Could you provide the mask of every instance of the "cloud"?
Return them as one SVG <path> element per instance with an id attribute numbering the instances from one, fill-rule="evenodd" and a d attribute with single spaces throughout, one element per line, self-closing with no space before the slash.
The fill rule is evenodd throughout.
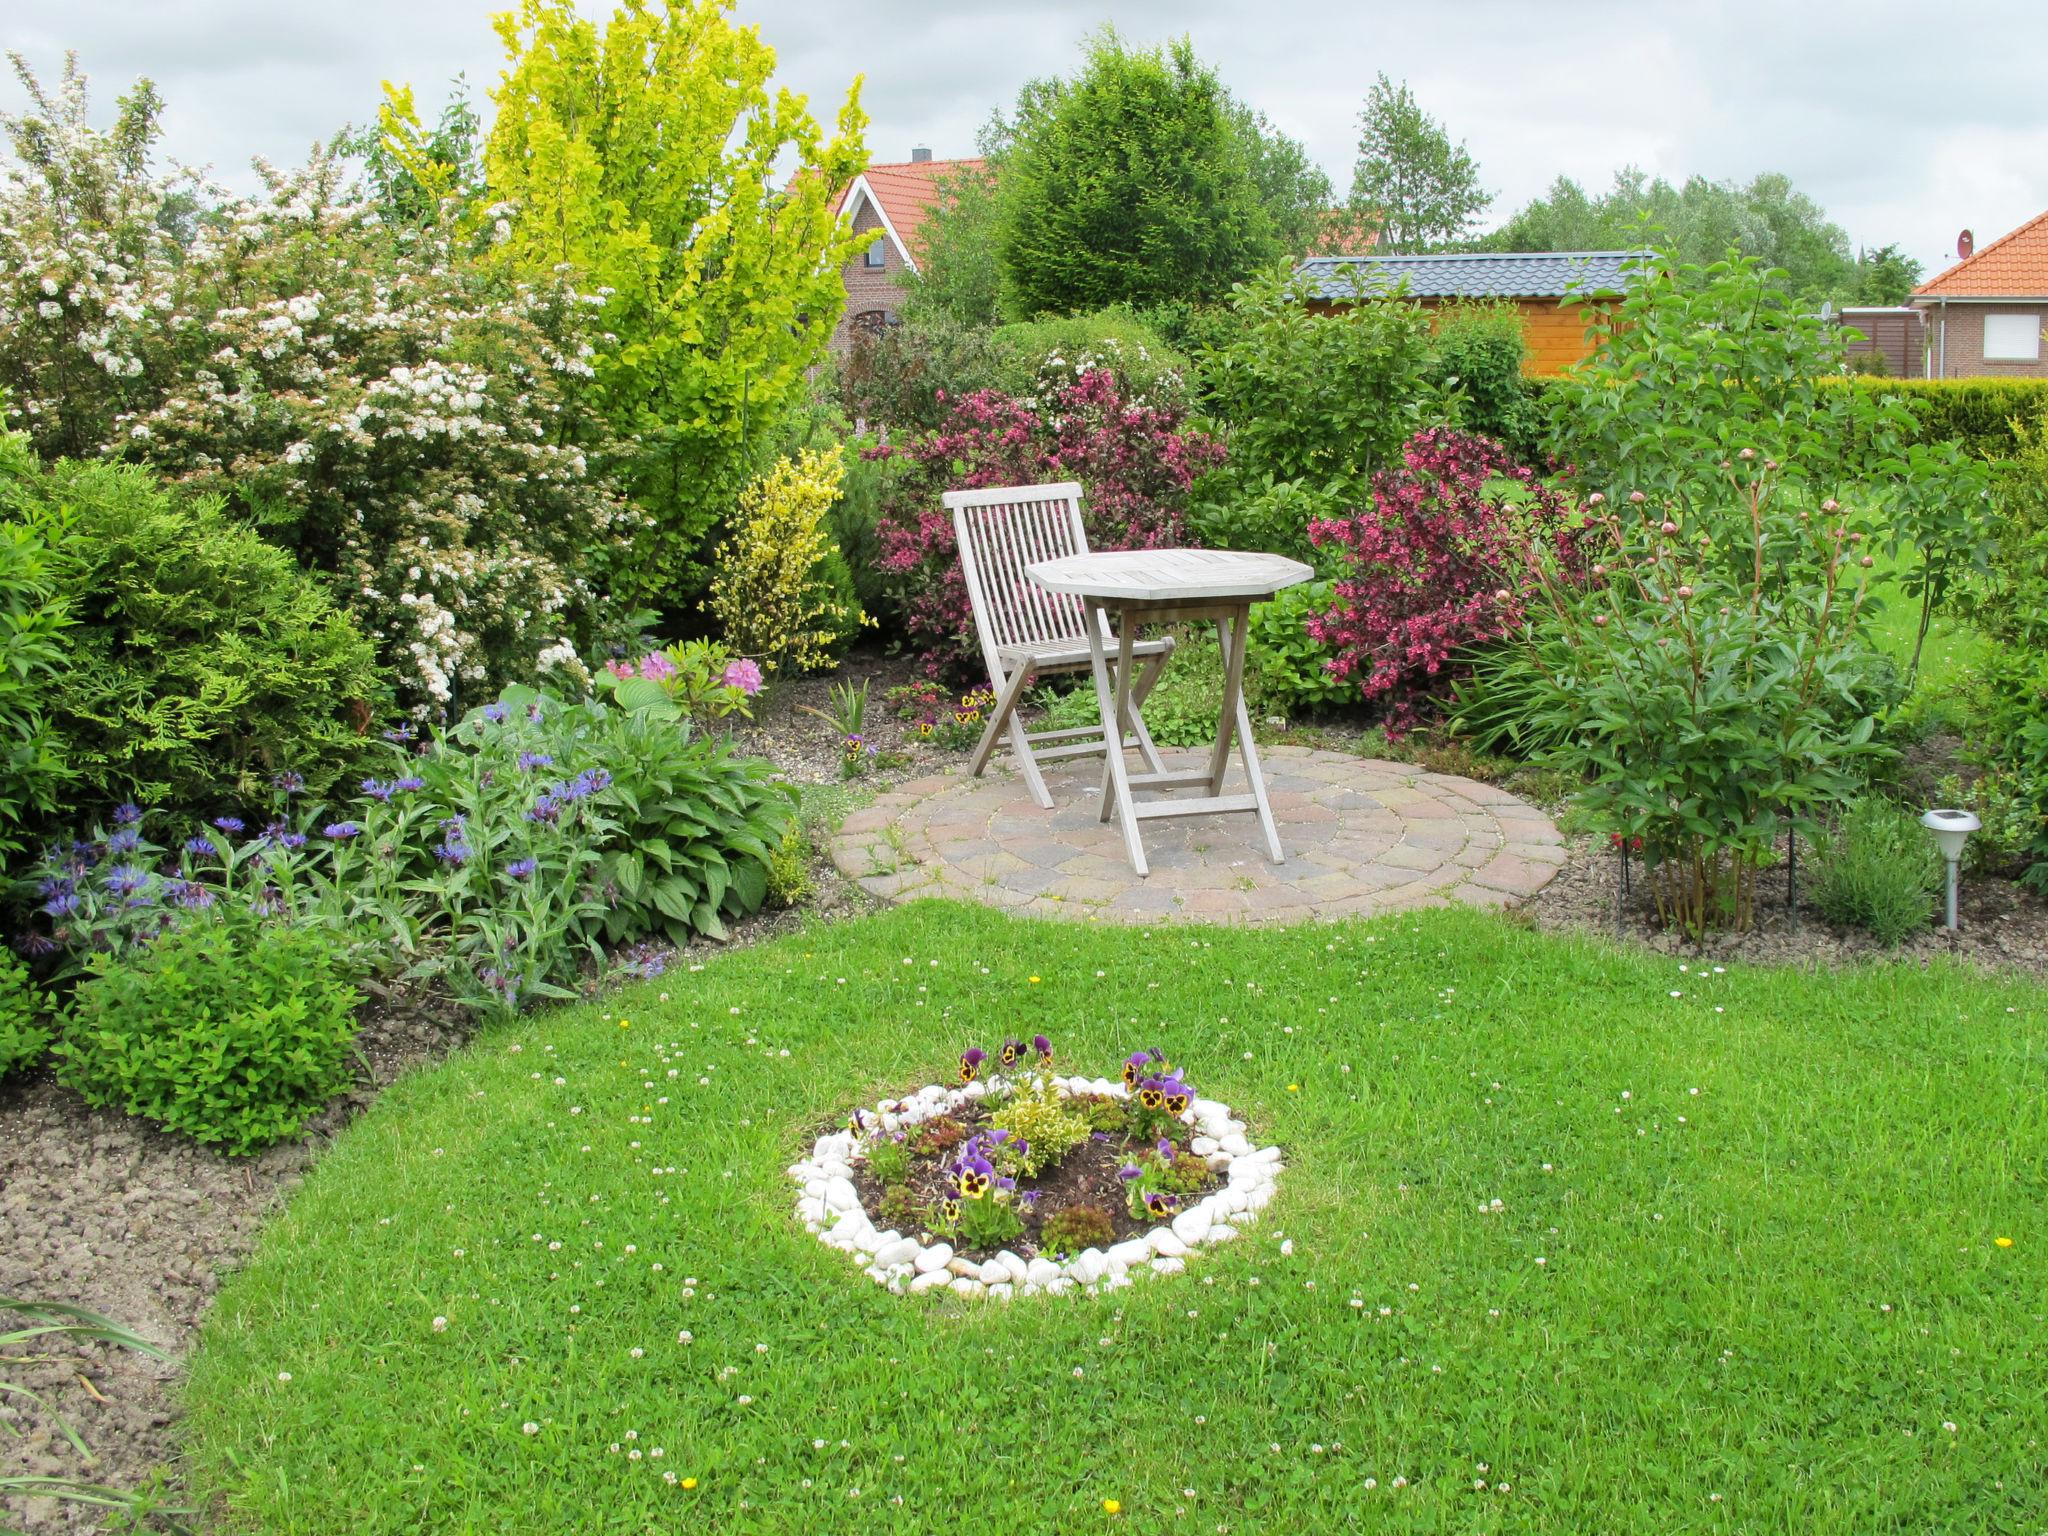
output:
<path id="1" fill-rule="evenodd" d="M 858 73 L 877 159 L 902 159 L 918 143 L 944 156 L 972 153 L 977 129 L 1031 77 L 1071 70 L 1086 36 L 1105 23 L 1144 43 L 1186 32 L 1234 90 L 1307 145 L 1340 188 L 1349 185 L 1358 107 L 1377 71 L 1411 82 L 1425 106 L 1469 144 L 1503 216 L 1565 174 L 1597 190 L 1625 163 L 1677 180 L 1691 174 L 1742 180 L 1775 169 L 1823 204 L 1857 243 L 1899 242 L 1934 269 L 1966 224 L 1985 242 L 2048 207 L 2048 96 L 2039 78 L 2048 50 L 2048 7 L 2035 0 L 1990 0 L 1945 10 L 1903 0 L 1705 0 L 1681 5 L 1629 0 L 1351 0 L 1142 0 L 961 0 L 741 1 L 738 14 L 778 48 L 782 79 L 829 117 Z M 369 118 L 384 78 L 414 83 L 431 102 L 458 71 L 482 94 L 502 62 L 487 18 L 504 0 L 357 0 L 339 7 L 296 0 L 10 0 L 0 39 L 54 77 L 65 47 L 78 48 L 104 110 L 137 74 L 151 74 L 166 97 L 170 152 L 244 186 L 251 154 L 289 162 L 346 122 Z M 0 103 L 19 103 L 10 81 Z"/>

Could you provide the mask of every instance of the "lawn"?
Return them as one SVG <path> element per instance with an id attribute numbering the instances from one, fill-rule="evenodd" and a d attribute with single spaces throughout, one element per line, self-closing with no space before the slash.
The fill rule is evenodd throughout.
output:
<path id="1" fill-rule="evenodd" d="M 1810 974 L 1710 967 L 1530 933 L 1489 914 L 1446 912 L 1327 929 L 1110 931 L 932 903 L 804 932 L 611 997 L 499 1026 L 454 1060 L 401 1081 L 323 1159 L 213 1310 L 189 1385 L 190 1477 L 225 1500 L 229 1528 L 271 1532 L 936 1530 L 964 1522 L 1002 1532 L 1492 1531 L 2038 1531 L 2048 1516 L 2041 1441 L 2047 1436 L 2048 1010 L 2039 990 L 1941 969 Z M 1278 1198 L 1246 1237 L 1114 1294 L 993 1304 L 890 1296 L 794 1224 L 786 1164 L 848 1106 L 946 1075 L 963 1045 L 1044 1030 L 1069 1070 L 1109 1071 L 1129 1049 L 1157 1044 L 1287 1151 Z"/>

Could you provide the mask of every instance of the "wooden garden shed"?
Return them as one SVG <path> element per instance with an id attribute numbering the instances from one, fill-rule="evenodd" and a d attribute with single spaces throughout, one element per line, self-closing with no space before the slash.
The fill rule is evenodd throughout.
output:
<path id="1" fill-rule="evenodd" d="M 1626 251 L 1542 253 L 1465 253 L 1440 255 L 1320 256 L 1303 261 L 1298 270 L 1310 285 L 1312 308 L 1334 308 L 1357 300 L 1358 295 L 1401 291 L 1427 309 L 1462 300 L 1498 300 L 1513 303 L 1520 313 L 1526 346 L 1524 373 L 1552 377 L 1582 359 L 1589 351 L 1583 305 L 1574 295 L 1620 289 L 1626 264 L 1641 257 Z"/>

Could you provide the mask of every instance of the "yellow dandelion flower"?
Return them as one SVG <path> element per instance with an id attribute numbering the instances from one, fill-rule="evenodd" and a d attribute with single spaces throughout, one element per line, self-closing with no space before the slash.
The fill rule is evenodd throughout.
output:
<path id="1" fill-rule="evenodd" d="M 1029 977 L 1029 984 L 1039 984 L 1041 980 L 1040 976 L 1034 974 Z"/>
<path id="2" fill-rule="evenodd" d="M 2013 1244 L 2013 1239 L 2007 1236 L 2000 1236 L 1995 1239 L 1996 1246 L 2003 1248 L 2010 1248 Z"/>
<path id="3" fill-rule="evenodd" d="M 694 1490 L 698 1485 L 698 1480 L 695 1476 L 681 1478 L 679 1486 L 685 1490 Z"/>
<path id="4" fill-rule="evenodd" d="M 1290 1083 L 1287 1087 L 1287 1092 L 1300 1092 L 1300 1085 L 1297 1083 Z"/>
<path id="5" fill-rule="evenodd" d="M 1119 1501 L 1113 1498 L 1106 1498 L 1101 1502 L 1105 1513 L 1114 1515 L 1120 1512 L 1121 1506 Z"/>

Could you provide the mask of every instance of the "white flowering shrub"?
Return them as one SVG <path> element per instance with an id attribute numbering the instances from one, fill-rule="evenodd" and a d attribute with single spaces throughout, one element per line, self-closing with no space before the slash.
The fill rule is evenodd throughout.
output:
<path id="1" fill-rule="evenodd" d="M 404 706 L 425 718 L 546 672 L 558 683 L 579 681 L 608 580 L 644 519 L 618 494 L 604 467 L 615 457 L 588 399 L 600 296 L 579 295 L 563 281 L 515 282 L 475 261 L 454 221 L 392 225 L 324 152 L 290 175 L 263 168 L 265 195 L 238 201 L 187 176 L 155 177 L 145 166 L 159 103 L 145 84 L 125 98 L 115 128 L 99 134 L 86 122 L 84 80 L 72 66 L 53 97 L 17 62 L 31 101 L 26 114 L 1 120 L 20 161 L 0 178 L 0 387 L 11 388 L 21 424 L 43 455 L 115 455 L 147 462 L 173 478 L 222 494 L 269 537 L 325 576 L 378 645 Z"/>

